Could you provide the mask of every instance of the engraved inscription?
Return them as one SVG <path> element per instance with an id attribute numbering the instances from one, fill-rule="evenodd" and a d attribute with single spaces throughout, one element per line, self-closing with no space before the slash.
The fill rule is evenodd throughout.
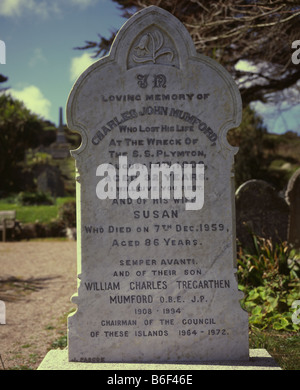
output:
<path id="1" fill-rule="evenodd" d="M 70 360 L 88 362 L 131 362 L 188 361 L 241 359 L 247 357 L 248 314 L 242 311 L 239 302 L 242 298 L 235 276 L 234 253 L 235 249 L 234 198 L 232 185 L 235 148 L 227 143 L 226 134 L 229 129 L 238 126 L 241 107 L 238 89 L 223 68 L 212 60 L 197 53 L 185 28 L 168 13 L 155 7 L 150 7 L 136 14 L 131 22 L 118 33 L 109 56 L 93 65 L 78 79 L 70 95 L 67 112 L 69 128 L 82 133 L 83 142 L 79 149 L 72 151 L 80 177 L 77 183 L 77 211 L 78 289 L 72 300 L 79 309 L 68 318 L 68 347 Z"/>
<path id="2" fill-rule="evenodd" d="M 159 75 L 154 75 L 153 86 L 153 88 L 166 88 L 166 83 L 167 79 L 165 75 L 163 74 L 157 74 Z"/>
<path id="3" fill-rule="evenodd" d="M 147 79 L 148 79 L 149 74 L 144 75 L 140 74 L 138 74 L 137 77 L 138 82 L 138 86 L 142 88 L 146 88 L 148 85 Z"/>

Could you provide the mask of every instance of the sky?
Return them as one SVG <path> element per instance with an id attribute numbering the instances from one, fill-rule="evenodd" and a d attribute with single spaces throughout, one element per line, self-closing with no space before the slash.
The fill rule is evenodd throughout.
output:
<path id="1" fill-rule="evenodd" d="M 4 41 L 6 49 L 6 64 L 0 64 L 0 73 L 8 77 L 8 82 L 3 85 L 10 87 L 9 92 L 16 98 L 23 101 L 31 111 L 53 122 L 58 126 L 59 112 L 59 106 L 65 108 L 69 93 L 77 77 L 90 65 L 98 59 L 90 58 L 94 53 L 90 50 L 74 50 L 75 47 L 84 46 L 86 40 L 98 41 L 98 33 L 108 38 L 113 29 L 119 29 L 127 20 L 121 17 L 121 12 L 111 0 L 0 0 L 0 40 Z M 276 108 L 258 103 L 253 107 L 263 118 L 269 132 L 282 133 L 291 130 L 300 133 L 299 117 L 300 117 L 299 106 L 292 109 L 287 105 L 282 106 L 283 110 L 279 112 Z"/>
<path id="2" fill-rule="evenodd" d="M 59 119 L 59 107 L 65 108 L 69 93 L 77 77 L 91 64 L 98 59 L 90 58 L 94 53 L 90 50 L 74 50 L 75 47 L 84 46 L 86 40 L 98 41 L 98 33 L 109 38 L 111 30 L 120 28 L 127 19 L 121 18 L 121 12 L 111 0 L 0 0 L 0 40 L 5 41 L 6 53 L 6 64 L 0 64 L 0 73 L 9 78 L 8 82 L 2 85 L 10 87 L 9 91 L 14 97 L 24 101 L 25 105 L 33 112 L 57 124 Z"/>

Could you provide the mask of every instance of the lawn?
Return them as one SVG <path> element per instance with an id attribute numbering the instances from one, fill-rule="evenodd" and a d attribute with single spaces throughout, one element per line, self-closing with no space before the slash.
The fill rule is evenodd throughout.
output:
<path id="1" fill-rule="evenodd" d="M 285 370 L 300 370 L 300 337 L 299 332 L 286 332 L 282 331 L 278 332 L 274 331 L 264 331 L 251 327 L 249 340 L 250 344 L 250 348 L 261 348 L 266 349 L 275 360 L 280 367 Z"/>
<path id="2" fill-rule="evenodd" d="M 66 202 L 75 199 L 72 197 L 66 197 L 62 198 L 57 198 L 54 205 L 36 205 L 24 206 L 19 204 L 12 198 L 0 199 L 0 211 L 9 210 L 16 210 L 16 219 L 22 223 L 33 223 L 37 221 L 44 223 L 50 222 L 53 219 L 57 218 L 59 208 L 62 204 Z"/>

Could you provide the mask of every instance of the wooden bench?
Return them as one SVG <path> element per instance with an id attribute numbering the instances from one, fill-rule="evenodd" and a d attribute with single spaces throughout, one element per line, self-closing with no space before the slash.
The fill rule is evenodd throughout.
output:
<path id="1" fill-rule="evenodd" d="M 18 226 L 19 225 L 17 221 L 16 220 L 16 211 L 14 210 L 10 211 L 0 211 L 0 231 L 2 231 L 2 241 L 5 242 L 6 240 L 6 233 L 8 229 L 10 229 L 14 231 L 17 225 Z"/>

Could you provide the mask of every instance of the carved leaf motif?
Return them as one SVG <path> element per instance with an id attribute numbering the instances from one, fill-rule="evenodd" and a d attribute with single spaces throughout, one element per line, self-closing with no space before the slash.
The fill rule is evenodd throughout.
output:
<path id="1" fill-rule="evenodd" d="M 142 63 L 151 62 L 155 63 L 158 58 L 164 55 L 170 55 L 170 62 L 173 61 L 174 56 L 174 52 L 168 48 L 162 49 L 164 43 L 164 39 L 162 34 L 158 29 L 152 33 L 147 33 L 142 36 L 138 44 L 135 48 L 136 53 L 133 56 L 133 60 L 137 63 Z"/>
<path id="2" fill-rule="evenodd" d="M 137 47 L 135 48 L 137 49 L 144 50 L 148 52 L 149 52 L 148 48 L 149 38 L 150 34 L 147 33 L 146 35 L 142 36 L 142 37 Z"/>

